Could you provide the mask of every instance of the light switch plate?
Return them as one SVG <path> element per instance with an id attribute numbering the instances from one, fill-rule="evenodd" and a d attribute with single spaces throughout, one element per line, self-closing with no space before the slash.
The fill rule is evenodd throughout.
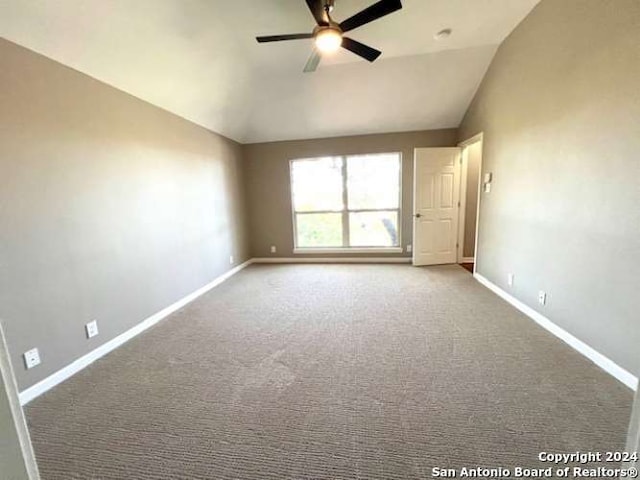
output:
<path id="1" fill-rule="evenodd" d="M 98 321 L 94 320 L 85 325 L 85 327 L 87 338 L 91 338 L 95 336 L 99 333 L 97 322 Z"/>
<path id="2" fill-rule="evenodd" d="M 491 191 L 491 183 L 485 183 L 484 186 L 484 192 L 486 193 L 490 193 Z"/>
<path id="3" fill-rule="evenodd" d="M 547 295 L 546 292 L 542 291 L 539 291 L 538 296 L 538 300 L 539 304 L 544 305 L 546 304 L 546 299 Z"/>
<path id="4" fill-rule="evenodd" d="M 509 286 L 513 286 L 514 280 L 514 275 L 513 273 L 509 273 L 508 276 L 508 284 Z"/>
<path id="5" fill-rule="evenodd" d="M 24 360 L 26 369 L 30 369 L 40 364 L 41 361 L 37 347 L 23 353 Z"/>

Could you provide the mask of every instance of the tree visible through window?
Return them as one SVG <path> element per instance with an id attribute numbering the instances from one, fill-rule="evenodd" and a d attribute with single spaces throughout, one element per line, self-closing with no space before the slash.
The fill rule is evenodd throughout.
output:
<path id="1" fill-rule="evenodd" d="M 386 153 L 380 154 L 326 157 L 291 161 L 291 177 L 294 217 L 295 241 L 297 248 L 389 247 L 399 246 L 400 200 L 400 153 Z"/>

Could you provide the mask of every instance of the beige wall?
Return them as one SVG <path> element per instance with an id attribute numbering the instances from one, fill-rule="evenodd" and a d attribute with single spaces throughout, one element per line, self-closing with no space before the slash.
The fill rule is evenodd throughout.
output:
<path id="1" fill-rule="evenodd" d="M 247 197 L 251 236 L 251 252 L 253 257 L 293 257 L 293 233 L 289 165 L 289 160 L 293 159 L 332 155 L 394 152 L 398 151 L 402 153 L 402 225 L 401 238 L 405 254 L 384 254 L 384 256 L 410 256 L 406 251 L 406 246 L 412 243 L 413 149 L 417 147 L 433 147 L 456 146 L 457 134 L 455 129 L 398 133 L 265 143 L 244 145 L 246 167 Z M 277 246 L 277 254 L 271 254 L 269 250 L 271 245 Z M 295 255 L 297 256 L 319 256 L 323 255 Z M 359 256 L 354 254 L 345 254 L 345 256 Z"/>
<path id="2" fill-rule="evenodd" d="M 635 375 L 640 374 L 640 296 L 640 278 L 635 267 L 640 261 L 640 4 L 637 0 L 543 0 L 501 45 L 460 127 L 460 140 L 484 131 L 483 172 L 493 172 L 492 193 L 482 193 L 478 265 L 480 273 Z M 543 307 L 536 302 L 539 289 L 548 292 L 548 304 Z M 514 288 L 507 287 L 507 273 L 515 273 Z"/>
<path id="3" fill-rule="evenodd" d="M 233 254 L 236 264 L 248 258 L 240 145 L 52 61 L 0 39 L 0 318 L 5 319 L 7 337 L 20 387 L 24 389 L 209 282 L 230 268 L 229 257 Z M 43 363 L 30 370 L 24 370 L 21 353 L 38 346 Z M 101 335 L 90 340 L 85 339 L 84 323 L 97 318 Z"/>

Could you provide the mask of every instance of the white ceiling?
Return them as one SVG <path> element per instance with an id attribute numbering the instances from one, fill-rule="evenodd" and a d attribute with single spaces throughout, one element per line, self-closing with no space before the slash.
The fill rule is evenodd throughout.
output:
<path id="1" fill-rule="evenodd" d="M 0 0 L 0 35 L 178 115 L 241 142 L 251 142 L 453 127 L 459 124 L 499 44 L 540 0 L 403 0 L 404 9 L 349 33 L 353 38 L 383 51 L 383 55 L 372 65 L 345 51 L 323 61 L 315 74 L 301 73 L 311 47 L 311 39 L 258 45 L 255 35 L 310 32 L 314 22 L 303 0 Z M 336 0 L 335 19 L 339 21 L 375 2 L 374 0 Z M 446 27 L 454 31 L 447 40 L 436 42 L 432 35 Z"/>

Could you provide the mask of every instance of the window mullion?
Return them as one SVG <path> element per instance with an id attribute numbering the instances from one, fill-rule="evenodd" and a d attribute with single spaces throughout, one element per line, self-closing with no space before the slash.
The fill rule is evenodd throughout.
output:
<path id="1" fill-rule="evenodd" d="M 343 210 L 342 214 L 343 242 L 343 247 L 350 247 L 350 232 L 348 204 L 347 177 L 347 165 L 346 156 L 342 156 L 342 171 L 343 193 Z"/>

